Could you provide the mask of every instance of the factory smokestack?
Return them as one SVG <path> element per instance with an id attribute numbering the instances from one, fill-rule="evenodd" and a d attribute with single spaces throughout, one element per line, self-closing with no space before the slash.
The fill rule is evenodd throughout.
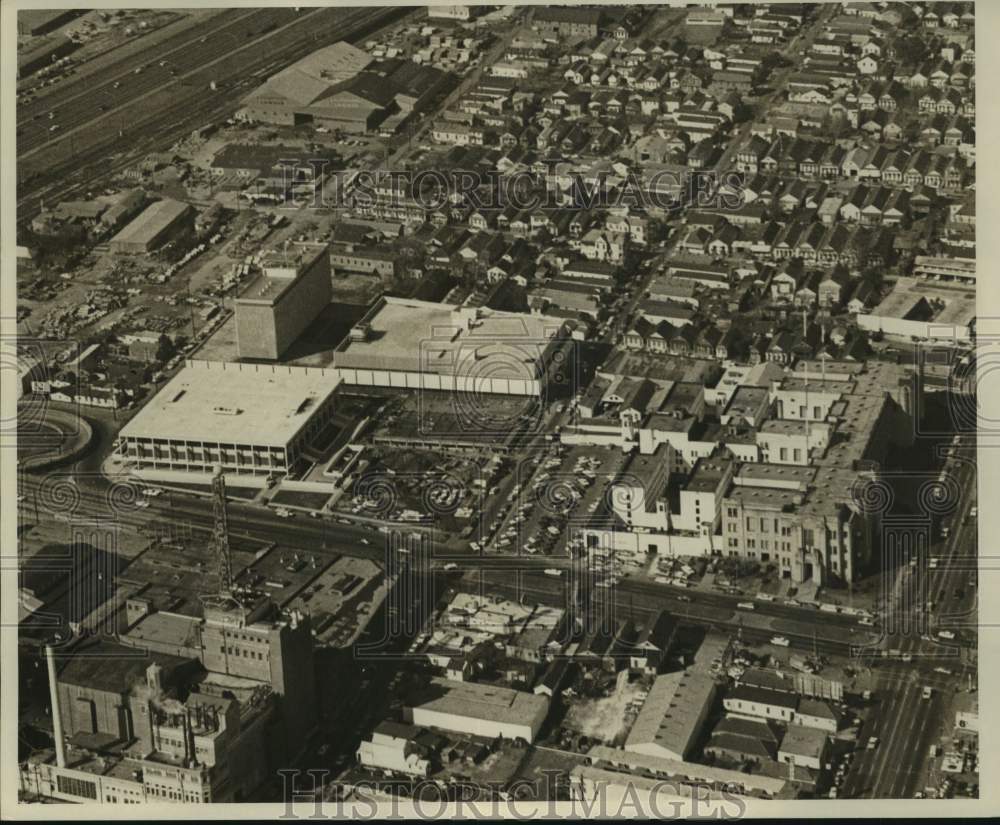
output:
<path id="1" fill-rule="evenodd" d="M 51 708 L 57 767 L 62 768 L 66 767 L 66 759 L 64 745 L 61 715 L 58 694 L 57 677 L 53 647 L 46 645 L 45 650 L 47 664 L 50 692 Z"/>

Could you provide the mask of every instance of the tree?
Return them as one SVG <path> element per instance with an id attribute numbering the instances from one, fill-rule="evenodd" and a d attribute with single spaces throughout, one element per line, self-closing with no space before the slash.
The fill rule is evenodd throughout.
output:
<path id="1" fill-rule="evenodd" d="M 906 35 L 895 42 L 895 49 L 897 60 L 903 65 L 916 65 L 926 59 L 927 55 L 927 47 L 923 39 L 918 36 L 912 35 Z"/>

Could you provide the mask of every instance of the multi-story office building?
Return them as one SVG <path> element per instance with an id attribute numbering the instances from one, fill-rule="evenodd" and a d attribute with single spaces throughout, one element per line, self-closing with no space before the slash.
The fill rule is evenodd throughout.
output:
<path id="1" fill-rule="evenodd" d="M 262 258 L 259 272 L 243 289 L 235 301 L 238 352 L 241 359 L 278 360 L 332 300 L 332 280 L 328 245 L 322 244 L 308 244 L 269 253 Z"/>

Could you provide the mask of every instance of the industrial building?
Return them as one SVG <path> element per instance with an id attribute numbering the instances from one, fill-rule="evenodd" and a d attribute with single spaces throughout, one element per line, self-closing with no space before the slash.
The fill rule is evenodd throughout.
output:
<path id="1" fill-rule="evenodd" d="M 258 273 L 245 286 L 235 300 L 236 328 L 239 358 L 277 360 L 331 301 L 332 287 L 329 251 L 326 244 L 301 244 L 289 249 L 269 253 L 263 256 Z"/>
<path id="2" fill-rule="evenodd" d="M 191 225 L 194 211 L 190 205 L 169 199 L 154 202 L 111 239 L 110 248 L 112 252 L 120 254 L 143 254 L 151 251 L 165 242 L 174 234 Z"/>
<path id="3" fill-rule="evenodd" d="M 489 738 L 520 739 L 529 743 L 533 742 L 548 713 L 549 699 L 544 696 L 492 685 L 435 678 L 424 692 L 407 707 L 405 714 L 413 724 Z"/>
<path id="4" fill-rule="evenodd" d="M 265 686 L 251 693 L 245 684 L 214 681 L 194 656 L 178 657 L 136 649 L 103 639 L 84 643 L 59 656 L 64 662 L 59 669 L 54 651 L 47 650 L 55 752 L 37 751 L 21 767 L 21 785 L 37 794 L 66 801 L 116 804 L 226 802 L 245 800 L 267 778 L 271 731 L 277 706 L 275 695 Z"/>
<path id="5" fill-rule="evenodd" d="M 265 84 L 246 97 L 240 114 L 251 120 L 284 125 L 315 123 L 353 133 L 361 133 L 373 129 L 388 115 L 394 96 L 392 89 L 359 74 L 374 60 L 366 52 L 342 41 L 315 52 L 271 77 Z"/>
<path id="6" fill-rule="evenodd" d="M 710 710 L 716 691 L 715 683 L 711 678 L 689 670 L 660 675 L 656 678 L 629 734 L 624 747 L 626 752 L 683 761 L 691 751 Z"/>
<path id="7" fill-rule="evenodd" d="M 333 365 L 348 384 L 466 392 L 476 396 L 493 394 L 541 396 L 553 366 L 562 356 L 569 341 L 564 322 L 523 314 L 459 307 L 417 300 L 387 297 L 379 300 L 352 329 L 350 335 L 336 348 Z"/>
<path id="8" fill-rule="evenodd" d="M 333 398 L 339 382 L 335 377 L 293 368 L 258 369 L 240 365 L 202 362 L 182 369 L 121 431 L 118 446 L 119 455 L 136 469 L 209 473 L 216 464 L 235 474 L 263 476 L 287 472 L 307 452 L 310 441 L 320 433 L 333 416 Z"/>

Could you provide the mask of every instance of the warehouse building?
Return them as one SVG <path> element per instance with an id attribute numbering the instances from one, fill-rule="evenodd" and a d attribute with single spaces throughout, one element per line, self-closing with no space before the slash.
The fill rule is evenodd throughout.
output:
<path id="1" fill-rule="evenodd" d="M 360 87 L 355 85 L 358 76 L 374 59 L 367 53 L 348 43 L 341 41 L 311 54 L 273 76 L 262 86 L 246 97 L 240 114 L 251 120 L 284 125 L 300 125 L 322 120 L 351 132 L 365 131 L 392 100 L 392 90 L 379 89 L 370 84 Z"/>
<path id="2" fill-rule="evenodd" d="M 199 362 L 180 371 L 121 431 L 118 446 L 119 455 L 139 470 L 209 473 L 218 464 L 228 473 L 259 476 L 287 472 L 308 450 L 310 442 L 324 429 L 333 415 L 333 398 L 339 382 L 333 377 L 292 368 L 268 368 L 219 363 Z"/>
<path id="3" fill-rule="evenodd" d="M 548 697 L 492 685 L 453 681 L 439 677 L 432 680 L 431 685 L 406 709 L 405 714 L 414 725 L 430 727 L 487 738 L 520 739 L 528 743 L 533 742 L 547 716 L 549 705 Z"/>
<path id="4" fill-rule="evenodd" d="M 110 240 L 110 248 L 112 252 L 120 254 L 142 254 L 150 252 L 184 229 L 191 227 L 194 211 L 190 205 L 169 199 L 165 199 L 154 203 L 149 206 L 114 237 Z"/>
<path id="5" fill-rule="evenodd" d="M 241 359 L 278 359 L 332 300 L 332 288 L 329 250 L 326 244 L 301 244 L 285 250 L 267 253 L 262 258 L 258 274 L 249 281 L 235 300 L 235 311 L 238 352 Z"/>
<path id="6" fill-rule="evenodd" d="M 638 715 L 624 746 L 627 752 L 681 761 L 685 760 L 692 749 L 711 708 L 716 690 L 715 682 L 710 678 L 691 671 L 679 671 L 657 677 Z"/>

